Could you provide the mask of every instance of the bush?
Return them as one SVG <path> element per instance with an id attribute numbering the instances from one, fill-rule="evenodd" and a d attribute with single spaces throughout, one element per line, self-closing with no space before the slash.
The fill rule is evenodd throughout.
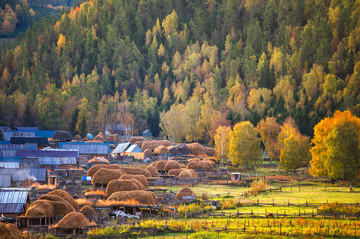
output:
<path id="1" fill-rule="evenodd" d="M 253 183 L 251 185 L 251 190 L 252 192 L 255 196 L 266 190 L 266 186 L 267 186 L 265 181 L 261 180 L 256 180 L 258 181 L 253 181 Z"/>
<path id="2" fill-rule="evenodd" d="M 222 209 L 235 209 L 237 208 L 237 204 L 234 200 L 230 199 L 226 201 L 225 201 L 222 206 Z"/>
<path id="3" fill-rule="evenodd" d="M 318 212 L 321 213 L 327 214 L 340 213 L 350 213 L 348 214 L 354 213 L 358 213 L 359 211 L 357 207 L 358 206 L 348 206 L 341 204 L 337 202 L 333 202 L 335 203 L 325 204 L 324 204 L 318 207 Z"/>

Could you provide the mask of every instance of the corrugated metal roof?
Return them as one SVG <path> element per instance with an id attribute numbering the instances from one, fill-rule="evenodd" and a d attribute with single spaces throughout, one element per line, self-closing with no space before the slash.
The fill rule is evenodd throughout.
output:
<path id="1" fill-rule="evenodd" d="M 3 145 L 9 145 L 10 143 L 10 141 L 8 140 L 0 140 L 0 147 Z"/>
<path id="2" fill-rule="evenodd" d="M 78 151 L 70 150 L 66 151 L 64 150 L 58 151 L 60 150 L 18 150 L 16 154 L 17 157 L 34 157 L 39 158 L 39 159 L 41 163 L 41 158 L 53 158 L 58 157 L 56 158 L 71 157 L 76 158 L 77 161 L 79 155 Z"/>
<path id="3" fill-rule="evenodd" d="M 16 155 L 16 150 L 14 149 L 4 149 L 6 150 L 0 149 L 0 157 L 15 157 Z"/>
<path id="4" fill-rule="evenodd" d="M 35 135 L 36 137 L 40 137 L 53 138 L 56 131 L 47 131 L 37 130 L 39 131 L 35 131 Z"/>
<path id="5" fill-rule="evenodd" d="M 112 152 L 114 154 L 121 153 L 125 152 L 125 151 L 130 145 L 130 143 L 119 143 L 116 147 Z"/>
<path id="6" fill-rule="evenodd" d="M 59 148 L 62 149 L 78 149 L 80 155 L 81 154 L 107 154 L 111 152 L 110 149 L 110 145 L 106 143 L 91 143 L 77 142 L 75 143 L 59 143 Z"/>
<path id="7" fill-rule="evenodd" d="M 37 158 L 21 158 L 20 161 L 21 168 L 40 168 L 40 166 L 39 159 Z"/>
<path id="8" fill-rule="evenodd" d="M 11 137 L 10 140 L 11 143 L 14 144 L 20 144 L 35 143 L 39 146 L 48 146 L 49 144 L 48 138 L 46 137 Z"/>
<path id="9" fill-rule="evenodd" d="M 7 150 L 14 149 L 27 149 L 32 150 L 37 149 L 37 144 L 10 144 L 10 140 L 5 142 L 9 142 L 9 144 L 0 144 L 0 149 L 9 149 Z"/>
<path id="10" fill-rule="evenodd" d="M 20 163 L 18 162 L 0 162 L 0 168 L 20 168 Z"/>
<path id="11" fill-rule="evenodd" d="M 75 157 L 40 157 L 39 160 L 40 165 L 75 165 L 77 164 L 77 161 Z"/>
<path id="12" fill-rule="evenodd" d="M 0 175 L 0 187 L 10 187 L 11 185 L 11 175 L 9 174 L 3 174 L 5 175 Z"/>
<path id="13" fill-rule="evenodd" d="M 129 153 L 143 152 L 139 146 L 135 145 L 132 145 L 124 152 Z"/>
<path id="14" fill-rule="evenodd" d="M 24 204 L 28 201 L 29 194 L 29 190 L 25 190 L 7 189 L 0 189 L 0 213 L 20 213 L 22 209 Z"/>
<path id="15" fill-rule="evenodd" d="M 11 142 L 11 138 L 14 137 L 35 137 L 35 132 L 31 131 L 11 131 L 7 132 L 3 132 L 5 140 L 10 140 Z"/>
<path id="16" fill-rule="evenodd" d="M 29 178 L 35 181 L 45 182 L 46 174 L 46 169 L 44 168 L 29 168 L 31 169 L 25 168 L 21 168 L 17 169 L 0 169 L 0 175 L 9 174 L 13 175 L 12 176 L 13 181 L 18 182 L 22 182 Z"/>

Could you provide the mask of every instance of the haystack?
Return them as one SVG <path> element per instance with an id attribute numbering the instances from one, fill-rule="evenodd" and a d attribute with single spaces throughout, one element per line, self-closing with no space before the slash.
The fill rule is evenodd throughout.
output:
<path id="1" fill-rule="evenodd" d="M 149 172 L 151 172 L 149 173 L 153 176 L 151 177 L 155 177 L 159 176 L 159 173 L 157 169 L 152 165 L 151 165 L 149 166 L 145 169 L 145 170 Z"/>
<path id="2" fill-rule="evenodd" d="M 111 142 L 117 142 L 116 137 L 116 136 L 112 134 L 108 136 L 106 140 L 106 141 Z"/>
<path id="3" fill-rule="evenodd" d="M 152 150 L 148 149 L 147 148 L 144 152 L 144 157 L 148 157 L 152 156 L 153 153 Z"/>
<path id="4" fill-rule="evenodd" d="M 125 172 L 121 169 L 117 169 L 101 168 L 96 172 L 92 178 L 92 183 L 93 185 L 98 184 L 108 184 L 111 180 L 115 179 L 119 179 L 121 176 L 125 175 Z"/>
<path id="5" fill-rule="evenodd" d="M 191 162 L 187 164 L 187 169 L 202 170 L 210 170 L 208 171 L 214 170 L 214 168 L 213 163 L 211 163 L 208 161 L 191 161 Z"/>
<path id="6" fill-rule="evenodd" d="M 192 143 L 187 145 L 189 149 L 191 154 L 196 155 L 205 155 L 204 147 L 198 143 Z"/>
<path id="7" fill-rule="evenodd" d="M 139 141 L 135 142 L 135 144 L 136 145 L 140 148 L 142 147 L 142 144 L 146 141 Z"/>
<path id="8" fill-rule="evenodd" d="M 0 222 L 0 239 L 18 239 L 23 238 L 23 237 L 20 231 L 16 226 L 15 224 L 7 224 Z"/>
<path id="9" fill-rule="evenodd" d="M 172 176 L 177 176 L 178 178 L 179 174 L 184 170 L 180 169 L 170 169 L 167 174 L 167 175 Z"/>
<path id="10" fill-rule="evenodd" d="M 88 170 L 87 175 L 88 176 L 92 176 L 90 177 L 94 176 L 94 175 L 99 169 L 104 168 L 117 169 L 121 169 L 123 168 L 119 165 L 115 164 L 98 164 L 93 166 Z"/>
<path id="11" fill-rule="evenodd" d="M 120 142 L 121 140 L 120 136 L 119 135 L 115 133 L 114 135 L 116 139 L 115 143 L 116 142 Z"/>
<path id="12" fill-rule="evenodd" d="M 134 178 L 132 178 L 128 179 L 132 181 L 138 186 L 139 190 L 146 190 L 147 189 L 138 179 Z M 131 176 L 135 176 L 137 175 L 133 175 Z"/>
<path id="13" fill-rule="evenodd" d="M 72 229 L 73 228 L 82 228 L 96 225 L 95 223 L 91 223 L 82 213 L 78 212 L 73 212 L 69 213 L 54 226 L 54 228 Z"/>
<path id="14" fill-rule="evenodd" d="M 98 134 L 94 139 L 94 141 L 104 141 L 104 137 Z"/>
<path id="15" fill-rule="evenodd" d="M 73 139 L 74 140 L 78 141 L 82 141 L 82 137 L 79 135 L 75 135 Z"/>
<path id="16" fill-rule="evenodd" d="M 71 141 L 73 138 L 70 132 L 68 131 L 61 130 L 57 130 L 53 136 L 52 139 L 54 141 Z"/>
<path id="17" fill-rule="evenodd" d="M 177 199 L 183 200 L 183 197 L 186 196 L 194 196 L 196 199 L 196 194 L 189 188 L 187 187 L 182 188 L 180 191 L 178 191 L 175 197 Z"/>
<path id="18" fill-rule="evenodd" d="M 126 174 L 122 176 L 121 175 L 120 180 L 123 179 L 135 179 L 139 181 L 141 183 L 142 183 L 146 190 L 148 187 L 148 183 L 146 177 L 142 175 L 136 175 Z"/>
<path id="19" fill-rule="evenodd" d="M 172 169 L 180 169 L 181 167 L 179 163 L 177 161 L 173 160 L 169 160 L 165 165 L 164 167 L 164 171 L 168 171 Z"/>
<path id="20" fill-rule="evenodd" d="M 125 167 L 121 169 L 123 169 L 123 170 L 126 174 L 139 175 L 144 175 L 146 177 L 151 177 L 151 174 L 147 171 L 140 168 Z"/>
<path id="21" fill-rule="evenodd" d="M 188 161 L 189 163 L 195 161 L 201 161 L 201 159 L 199 158 L 192 158 L 188 159 Z"/>
<path id="22" fill-rule="evenodd" d="M 78 211 L 79 209 L 79 207 L 77 203 L 69 193 L 64 190 L 60 189 L 57 189 L 52 191 L 46 194 L 49 195 L 56 195 L 66 200 L 67 201 L 74 207 L 75 211 Z"/>
<path id="23" fill-rule="evenodd" d="M 96 214 L 95 210 L 90 206 L 89 205 L 85 205 L 85 206 L 81 208 L 80 212 L 84 214 L 86 216 L 92 216 Z"/>
<path id="24" fill-rule="evenodd" d="M 195 171 L 190 169 L 185 169 L 187 170 L 184 170 L 180 173 L 178 177 L 183 178 L 197 178 L 198 176 L 198 175 Z"/>
<path id="25" fill-rule="evenodd" d="M 143 137 L 139 136 L 135 137 L 130 138 L 129 142 L 131 143 L 129 144 L 134 144 L 138 141 L 143 141 L 147 140 Z"/>
<path id="26" fill-rule="evenodd" d="M 99 140 L 88 140 L 90 141 L 85 141 L 85 143 L 103 143 L 103 141 Z"/>
<path id="27" fill-rule="evenodd" d="M 165 154 L 170 154 L 169 150 L 167 149 L 168 148 L 162 145 L 159 146 L 154 149 L 154 154 L 160 155 Z"/>
<path id="28" fill-rule="evenodd" d="M 108 184 L 106 190 L 106 195 L 109 196 L 115 192 L 124 191 L 128 191 L 139 190 L 139 188 L 136 183 L 131 180 L 111 180 Z"/>
<path id="29" fill-rule="evenodd" d="M 155 140 L 151 140 L 153 141 L 145 141 L 142 145 L 141 149 L 144 151 L 144 150 L 149 149 L 153 151 L 159 146 L 163 146 L 166 147 L 171 146 L 171 145 L 170 141 L 166 140 L 159 141 Z"/>
<path id="30" fill-rule="evenodd" d="M 40 199 L 42 200 L 38 200 L 31 204 L 25 214 L 26 216 L 33 217 L 54 217 L 52 216 L 62 217 L 71 212 L 75 212 L 75 209 L 70 204 L 63 201 L 52 201 L 44 199 Z"/>
<path id="31" fill-rule="evenodd" d="M 208 159 L 204 159 L 201 161 L 212 164 L 213 165 L 216 163 L 212 160 Z"/>
<path id="32" fill-rule="evenodd" d="M 180 144 L 175 146 L 179 151 L 181 155 L 189 155 L 190 153 L 190 151 L 187 145 L 185 144 Z"/>
<path id="33" fill-rule="evenodd" d="M 106 158 L 102 157 L 93 157 L 92 159 L 87 162 L 90 164 L 109 164 L 109 162 Z"/>
<path id="34" fill-rule="evenodd" d="M 101 132 L 99 132 L 98 135 L 100 136 L 104 139 L 105 139 L 105 135 Z"/>
<path id="35" fill-rule="evenodd" d="M 209 157 L 214 157 L 216 154 L 216 152 L 214 148 L 206 147 L 204 147 L 205 154 Z"/>
<path id="36" fill-rule="evenodd" d="M 155 205 L 156 203 L 156 196 L 153 192 L 149 191 L 144 191 L 138 190 L 138 191 L 118 192 L 112 194 L 108 199 L 108 201 L 113 200 L 119 201 L 134 200 L 138 202 L 143 205 Z"/>
<path id="37" fill-rule="evenodd" d="M 180 155 L 180 152 L 178 148 L 174 146 L 168 146 L 167 149 L 168 150 L 170 154 L 175 155 Z"/>
<path id="38" fill-rule="evenodd" d="M 162 160 L 155 162 L 155 166 L 158 171 L 164 171 L 166 163 L 169 161 L 167 160 Z"/>
<path id="39" fill-rule="evenodd" d="M 54 202 L 62 202 L 67 205 L 64 207 L 69 208 L 69 211 L 75 211 L 75 208 L 67 201 L 61 197 L 56 195 L 52 195 L 46 194 L 44 195 L 43 195 L 37 200 L 48 200 Z M 73 210 L 70 209 L 73 208 Z"/>

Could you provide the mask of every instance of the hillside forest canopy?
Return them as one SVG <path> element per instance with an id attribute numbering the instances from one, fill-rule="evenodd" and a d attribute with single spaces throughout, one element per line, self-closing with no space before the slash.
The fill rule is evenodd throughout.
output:
<path id="1" fill-rule="evenodd" d="M 214 137 L 219 126 L 227 127 L 243 121 L 250 121 L 254 127 L 262 120 L 271 117 L 281 126 L 290 115 L 297 127 L 298 133 L 312 138 L 314 126 L 323 118 L 332 116 L 336 110 L 348 110 L 355 116 L 360 116 L 360 2 L 352 0 L 339 1 L 309 0 L 227 0 L 223 1 L 161 0 L 90 0 L 70 9 L 65 9 L 59 19 L 46 18 L 30 27 L 23 36 L 1 50 L 0 65 L 0 125 L 11 125 L 37 126 L 47 130 L 64 129 L 83 136 L 88 132 L 99 132 L 119 126 L 129 129 L 128 133 L 135 135 L 149 128 L 155 136 L 167 137 L 173 141 L 196 141 L 214 145 Z M 17 21 L 10 9 L 16 14 L 16 5 L 2 8 L 0 16 Z M 305 140 L 295 133 L 293 138 L 283 143 L 290 145 Z M 19 6 L 23 9 L 25 0 L 20 0 Z M 289 155 L 293 152 L 283 152 Z"/>

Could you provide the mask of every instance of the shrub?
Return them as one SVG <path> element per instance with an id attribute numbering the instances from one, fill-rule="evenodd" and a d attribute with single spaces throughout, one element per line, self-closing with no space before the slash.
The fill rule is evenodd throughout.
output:
<path id="1" fill-rule="evenodd" d="M 234 200 L 230 199 L 226 201 L 225 201 L 222 206 L 222 209 L 233 209 L 237 208 L 237 204 Z"/>
<path id="2" fill-rule="evenodd" d="M 359 212 L 357 207 L 355 206 L 348 206 L 341 204 L 337 202 L 333 202 L 335 203 L 326 204 L 328 203 L 322 205 L 318 207 L 318 212 L 321 213 L 327 214 L 338 213 L 355 213 Z"/>
<path id="3" fill-rule="evenodd" d="M 255 196 L 266 190 L 266 186 L 267 186 L 265 181 L 261 180 L 256 180 L 258 181 L 253 181 L 253 183 L 251 185 L 251 190 L 252 192 Z"/>

